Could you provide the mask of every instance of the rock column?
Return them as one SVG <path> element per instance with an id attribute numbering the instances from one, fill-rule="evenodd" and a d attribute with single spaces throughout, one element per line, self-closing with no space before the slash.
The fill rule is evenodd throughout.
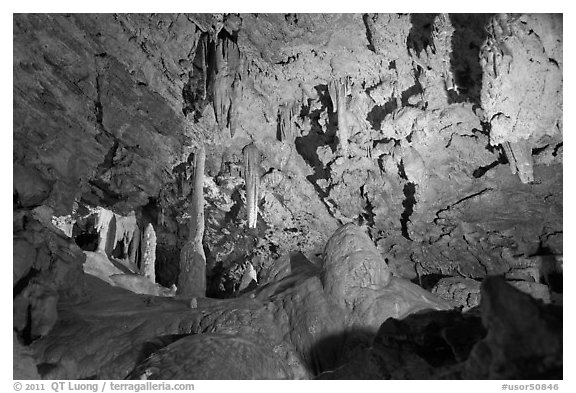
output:
<path id="1" fill-rule="evenodd" d="M 205 147 L 201 146 L 195 155 L 194 160 L 194 185 L 190 207 L 190 232 L 188 240 L 181 251 L 180 258 L 180 274 L 178 280 L 178 287 L 177 294 L 183 296 L 205 296 L 206 290 L 206 259 L 202 243 L 205 225 L 204 220 L 204 198 L 203 194 L 204 172 L 206 154 Z"/>

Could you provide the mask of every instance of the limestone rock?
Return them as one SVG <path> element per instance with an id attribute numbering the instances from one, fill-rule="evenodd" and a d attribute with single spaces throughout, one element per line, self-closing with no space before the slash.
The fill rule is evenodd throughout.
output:
<path id="1" fill-rule="evenodd" d="M 448 278 L 443 278 L 438 281 L 432 290 L 433 293 L 459 307 L 462 307 L 462 311 L 464 312 L 479 305 L 480 303 L 480 287 L 481 283 L 471 279 L 455 277 L 450 277 Z"/>
<path id="2" fill-rule="evenodd" d="M 278 358 L 270 344 L 258 337 L 245 334 L 240 335 L 221 333 L 206 333 L 187 336 L 165 347 L 138 365 L 131 375 L 132 379 L 193 380 L 231 379 L 235 380 L 266 379 L 293 379 L 288 367 Z"/>
<path id="3" fill-rule="evenodd" d="M 336 299 L 343 308 L 352 309 L 358 291 L 375 290 L 386 287 L 390 280 L 391 274 L 385 262 L 364 231 L 356 225 L 348 224 L 336 230 L 326 245 L 324 260 L 322 268 L 322 282 L 327 294 Z"/>

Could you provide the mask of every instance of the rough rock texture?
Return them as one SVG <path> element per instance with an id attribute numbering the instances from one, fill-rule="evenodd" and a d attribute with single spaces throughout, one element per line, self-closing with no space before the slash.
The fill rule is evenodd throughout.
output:
<path id="1" fill-rule="evenodd" d="M 290 379 L 294 378 L 285 364 L 275 354 L 272 347 L 258 336 L 252 336 L 246 333 L 240 334 L 209 333 L 197 335 L 191 335 L 167 346 L 154 354 L 132 372 L 134 379 L 158 379 L 167 380 L 174 379 L 178 380 L 189 379 L 193 380 L 222 379 L 244 380 L 249 379 Z"/>
<path id="2" fill-rule="evenodd" d="M 462 307 L 462 311 L 466 311 L 480 304 L 480 282 L 470 279 L 459 277 L 448 277 L 439 280 L 432 289 L 432 292 L 441 298 L 446 300 L 458 307 Z"/>
<path id="3" fill-rule="evenodd" d="M 405 280 L 395 278 L 384 288 L 371 288 L 375 296 L 358 298 L 358 309 L 342 306 L 342 298 L 347 294 L 330 291 L 332 279 L 343 281 L 343 277 L 320 277 L 321 270 L 310 262 L 301 262 L 299 266 L 265 285 L 236 299 L 220 300 L 204 298 L 183 298 L 165 299 L 154 296 L 136 295 L 119 288 L 110 287 L 107 283 L 94 277 L 87 278 L 87 302 L 82 304 L 59 302 L 58 310 L 59 318 L 51 332 L 32 344 L 42 378 L 68 379 L 91 378 L 114 379 L 129 376 L 165 379 L 228 378 L 286 379 L 307 378 L 335 368 L 343 362 L 352 342 L 357 339 L 355 329 L 364 328 L 367 335 L 374 335 L 374 326 L 391 317 L 400 318 L 423 309 L 440 309 L 448 307 L 433 295 Z M 362 247 L 367 247 L 369 254 L 374 246 L 362 244 L 361 230 L 350 225 L 333 235 L 362 253 Z M 344 277 L 345 287 L 360 287 L 366 281 L 373 282 L 378 279 L 375 272 L 366 270 Z M 325 258 L 336 255 L 330 249 L 335 243 L 331 239 L 328 244 Z M 357 266 L 362 266 L 362 260 L 355 259 Z M 71 341 L 76 342 L 72 349 L 68 346 Z"/>
<path id="4" fill-rule="evenodd" d="M 151 224 L 156 232 L 155 289 L 171 294 L 180 274 L 179 256 L 193 233 L 188 225 L 195 192 L 204 195 L 205 232 L 195 249 L 205 257 L 205 296 L 230 300 L 217 306 L 232 313 L 237 300 L 255 294 L 259 300 L 241 309 L 252 322 L 254 310 L 265 306 L 275 322 L 269 345 L 279 345 L 284 361 L 295 364 L 286 378 L 314 376 L 354 357 L 351 348 L 363 346 L 387 317 L 401 318 L 422 308 L 474 307 L 476 290 L 452 282 L 479 282 L 491 275 L 500 275 L 543 301 L 562 305 L 563 205 L 563 16 L 557 14 L 17 14 L 13 16 L 13 92 L 14 328 L 21 344 L 34 346 L 43 377 L 126 377 L 142 359 L 137 345 L 120 333 L 122 320 L 111 302 L 102 307 L 118 317 L 105 340 L 117 353 L 106 352 L 83 364 L 75 362 L 103 345 L 96 339 L 70 355 L 53 354 L 43 339 L 58 345 L 78 333 L 67 331 L 78 324 L 90 332 L 100 328 L 72 318 L 76 303 L 85 300 L 84 254 L 97 251 L 99 237 L 92 209 L 104 209 L 114 214 L 101 241 L 108 260 L 124 274 L 142 269 L 141 234 Z M 190 329 L 158 328 L 153 316 L 140 315 L 145 334 L 134 339 L 137 343 L 162 335 L 199 333 Z M 365 231 L 347 238 L 363 250 L 326 244 L 335 231 L 357 231 L 352 223 Z M 194 157 L 201 145 L 206 154 L 202 186 L 195 186 Z M 180 301 L 204 310 L 206 297 L 188 298 Z M 253 271 L 255 289 L 241 285 L 250 265 Z M 257 159 L 244 162 L 245 147 L 259 152 Z M 123 229 L 128 216 L 135 229 L 130 240 Z M 241 345 L 246 354 L 255 353 L 252 338 Z M 365 276 L 354 262 L 361 259 L 371 273 Z M 237 334 L 226 332 L 216 340 L 220 344 Z M 107 270 L 106 265 L 93 266 L 90 258 L 85 269 Z M 324 349 L 334 338 L 336 350 Z M 441 300 L 425 290 L 434 287 Z M 499 375 L 487 370 L 481 377 Z"/>
<path id="5" fill-rule="evenodd" d="M 440 310 L 452 308 L 449 304 L 428 293 L 418 286 L 404 279 L 397 277 L 392 277 L 384 260 L 363 230 L 354 224 L 347 224 L 337 230 L 327 243 L 322 270 L 322 282 L 325 292 L 349 314 L 353 326 L 358 326 L 368 330 L 378 327 L 382 321 L 390 317 L 401 318 L 411 313 L 426 309 L 435 309 Z"/>
<path id="6" fill-rule="evenodd" d="M 80 379 L 84 378 L 121 379 L 126 377 L 137 364 L 153 353 L 185 335 L 193 333 L 224 333 L 239 332 L 247 328 L 263 337 L 268 337 L 273 344 L 279 345 L 277 352 L 281 355 L 290 353 L 290 345 L 282 343 L 271 314 L 262 304 L 250 299 L 235 300 L 233 304 L 211 299 L 198 299 L 196 308 L 190 309 L 190 301 L 169 299 L 133 294 L 122 289 L 111 287 L 95 278 L 88 278 L 90 302 L 79 306 L 61 303 L 59 312 L 62 316 L 52 334 L 32 344 L 42 379 Z M 213 378 L 220 379 L 226 376 L 227 370 L 206 366 L 205 372 Z M 65 344 L 71 340 L 76 344 L 72 347 Z M 227 356 L 224 352 L 220 360 Z"/>
<path id="7" fill-rule="evenodd" d="M 382 289 L 388 285 L 391 278 L 391 274 L 388 267 L 367 235 L 357 226 L 353 224 L 348 224 L 338 229 L 329 240 L 326 246 L 322 275 L 323 286 L 328 294 L 340 300 L 342 308 L 353 308 L 358 291 Z"/>
<path id="8" fill-rule="evenodd" d="M 57 308 L 57 302 L 63 300 L 75 303 L 83 301 L 85 297 L 85 278 L 82 269 L 85 257 L 79 247 L 74 244 L 57 228 L 50 223 L 43 223 L 35 212 L 23 211 L 14 211 L 13 224 L 14 243 L 13 256 L 14 328 L 24 342 L 28 343 L 32 340 L 48 334 L 56 323 L 58 317 Z"/>

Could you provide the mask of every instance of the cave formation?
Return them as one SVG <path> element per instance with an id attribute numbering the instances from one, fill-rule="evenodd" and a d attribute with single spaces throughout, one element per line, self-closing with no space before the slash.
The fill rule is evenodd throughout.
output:
<path id="1" fill-rule="evenodd" d="M 13 19 L 13 325 L 14 379 L 562 379 L 563 130 L 562 109 L 563 57 L 562 14 L 14 14 Z"/>

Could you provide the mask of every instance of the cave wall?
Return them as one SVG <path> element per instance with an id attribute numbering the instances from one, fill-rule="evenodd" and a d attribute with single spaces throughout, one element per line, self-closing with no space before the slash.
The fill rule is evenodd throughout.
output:
<path id="1" fill-rule="evenodd" d="M 562 254 L 562 15 L 331 14 L 60 14 L 56 15 L 14 14 L 14 130 L 13 134 L 14 210 L 20 212 L 46 205 L 56 217 L 73 214 L 74 202 L 90 206 L 102 206 L 121 214 L 136 213 L 142 228 L 151 221 L 157 232 L 157 281 L 168 287 L 177 281 L 179 251 L 188 237 L 187 214 L 192 193 L 193 156 L 201 145 L 206 147 L 205 209 L 206 225 L 204 239 L 210 296 L 231 296 L 248 260 L 259 272 L 273 260 L 292 251 L 302 251 L 312 262 L 319 256 L 329 236 L 341 225 L 352 221 L 365 227 L 395 275 L 417 280 L 432 275 L 476 278 L 509 272 L 524 259 L 542 254 Z M 248 228 L 242 149 L 252 142 L 260 153 L 260 196 L 256 228 Z M 349 134 L 347 152 L 340 151 L 343 126 Z M 344 92 L 338 105 L 332 86 L 339 86 Z"/>

